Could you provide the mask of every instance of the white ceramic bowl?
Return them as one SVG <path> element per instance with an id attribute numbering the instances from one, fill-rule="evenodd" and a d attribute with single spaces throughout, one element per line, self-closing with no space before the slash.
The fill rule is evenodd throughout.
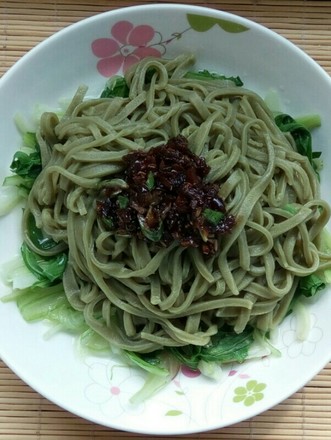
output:
<path id="1" fill-rule="evenodd" d="M 1 152 L 0 173 L 1 179 L 7 175 L 12 156 L 21 142 L 14 123 L 14 116 L 19 113 L 28 119 L 36 105 L 53 108 L 61 98 L 70 97 L 81 82 L 90 86 L 89 95 L 98 96 L 108 76 L 119 72 L 131 62 L 146 54 L 170 57 L 189 51 L 196 55 L 197 66 L 229 75 L 239 75 L 247 86 L 264 96 L 271 89 L 277 90 L 285 111 L 293 115 L 316 112 L 321 115 L 323 124 L 314 137 L 314 143 L 323 153 L 325 168 L 322 174 L 322 196 L 330 202 L 331 150 L 330 145 L 331 81 L 327 74 L 310 58 L 288 41 L 256 23 L 221 11 L 186 5 L 157 4 L 114 10 L 82 21 L 63 30 L 36 47 L 20 60 L 0 81 L 0 148 Z M 112 359 L 94 358 L 80 359 L 75 352 L 72 336 L 59 334 L 48 340 L 44 340 L 45 323 L 28 324 L 22 319 L 14 303 L 0 304 L 0 357 L 28 384 L 54 403 L 84 418 L 106 426 L 129 431 L 153 434 L 182 434 L 219 428 L 244 420 L 264 411 L 285 399 L 309 381 L 330 359 L 331 328 L 330 323 L 331 295 L 325 294 L 311 308 L 313 326 L 307 340 L 301 343 L 296 341 L 294 333 L 295 322 L 292 316 L 281 325 L 278 347 L 283 355 L 227 367 L 223 380 L 215 382 L 196 375 L 190 375 L 184 370 L 162 391 L 149 401 L 136 407 L 128 404 L 128 398 L 142 383 L 142 373 L 127 367 L 116 368 Z M 19 232 L 20 216 L 18 211 L 0 220 L 0 264 L 17 252 L 21 238 Z M 239 389 L 248 396 L 260 391 L 259 400 L 241 398 L 240 403 L 233 400 Z"/>

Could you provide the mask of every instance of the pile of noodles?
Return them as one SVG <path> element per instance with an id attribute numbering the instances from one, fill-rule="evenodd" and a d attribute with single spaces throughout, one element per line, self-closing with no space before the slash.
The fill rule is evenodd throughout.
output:
<path id="1" fill-rule="evenodd" d="M 231 325 L 238 334 L 248 325 L 266 331 L 278 325 L 285 315 L 301 278 L 327 267 L 330 258 L 319 251 L 320 234 L 329 219 L 330 208 L 319 196 L 319 182 L 307 158 L 297 153 L 294 142 L 279 130 L 263 100 L 253 92 L 234 85 L 231 81 L 186 79 L 184 75 L 194 61 L 192 56 L 184 55 L 172 60 L 144 59 L 125 75 L 130 90 L 128 98 L 84 99 L 86 89 L 80 88 L 61 120 L 53 113 L 42 114 L 38 138 L 41 148 L 43 169 L 33 185 L 24 214 L 24 231 L 28 230 L 27 222 L 30 214 L 34 216 L 37 226 L 58 243 L 52 250 L 43 252 L 35 248 L 26 232 L 25 241 L 38 254 L 51 255 L 68 249 L 68 264 L 63 277 L 63 285 L 69 302 L 75 309 L 83 312 L 87 324 L 116 346 L 138 352 L 149 352 L 164 346 L 206 345 L 224 324 Z M 218 184 L 228 212 L 235 216 L 236 223 L 231 233 L 219 238 L 218 253 L 206 258 L 195 248 L 183 248 L 175 242 L 168 247 L 161 247 L 154 243 L 113 233 L 97 215 L 95 207 L 103 180 L 118 176 L 123 168 L 122 157 L 131 151 L 162 145 L 178 134 L 187 137 L 190 149 L 197 155 L 204 157 L 211 170 L 207 179 Z M 146 72 L 155 71 L 150 81 L 145 80 Z"/>

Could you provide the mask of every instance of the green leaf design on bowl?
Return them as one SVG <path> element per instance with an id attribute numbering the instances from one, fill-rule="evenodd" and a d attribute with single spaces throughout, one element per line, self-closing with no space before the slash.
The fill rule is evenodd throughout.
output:
<path id="1" fill-rule="evenodd" d="M 183 414 L 183 412 L 179 410 L 170 410 L 164 415 L 169 416 L 178 416 Z"/>
<path id="2" fill-rule="evenodd" d="M 217 25 L 227 32 L 232 33 L 238 33 L 247 31 L 249 28 L 241 24 L 231 21 L 202 15 L 194 14 L 187 14 L 187 19 L 192 29 L 198 32 L 205 32 L 212 28 L 213 26 Z"/>
<path id="3" fill-rule="evenodd" d="M 266 383 L 259 383 L 255 380 L 249 380 L 245 386 L 240 386 L 234 389 L 234 393 L 233 402 L 238 403 L 242 403 L 246 406 L 250 406 L 264 398 L 264 393 L 262 393 L 266 387 Z"/>

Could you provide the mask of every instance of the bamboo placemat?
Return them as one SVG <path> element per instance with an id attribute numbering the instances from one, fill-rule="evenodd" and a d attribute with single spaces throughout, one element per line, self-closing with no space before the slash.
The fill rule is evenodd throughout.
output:
<path id="1" fill-rule="evenodd" d="M 24 383 L 0 361 L 0 439 L 17 440 L 36 439 L 40 440 L 108 439 L 129 439 L 146 437 L 105 428 L 83 420 L 63 410 L 45 399 Z M 274 408 L 256 417 L 233 426 L 212 432 L 171 438 L 206 439 L 300 440 L 331 439 L 331 362 L 312 381 L 285 401 Z M 94 0 L 0 0 L 0 76 L 8 70 L 15 62 L 31 48 L 55 32 L 82 19 L 110 9 L 144 3 L 161 3 L 160 1 Z M 331 1 L 263 0 L 201 1 L 192 0 L 187 3 L 212 7 L 234 13 L 256 21 L 283 35 L 304 50 L 331 75 Z M 186 0 L 179 1 L 170 0 L 166 3 L 186 3 Z"/>

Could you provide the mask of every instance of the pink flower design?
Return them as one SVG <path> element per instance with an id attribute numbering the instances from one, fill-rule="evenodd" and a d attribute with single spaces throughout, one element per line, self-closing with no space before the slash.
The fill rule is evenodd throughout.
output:
<path id="1" fill-rule="evenodd" d="M 122 69 L 125 72 L 128 68 L 142 59 L 149 56 L 160 57 L 165 53 L 165 48 L 160 34 L 154 30 L 152 26 L 143 24 L 135 26 L 130 21 L 119 21 L 112 26 L 111 31 L 112 38 L 100 38 L 93 41 L 91 46 L 93 54 L 100 59 L 97 64 L 97 68 L 100 74 L 106 77 L 110 77 L 118 72 Z"/>
<path id="2" fill-rule="evenodd" d="M 198 370 L 194 370 L 184 365 L 181 366 L 181 371 L 184 376 L 191 378 L 195 378 L 200 376 L 201 374 L 202 373 Z"/>

